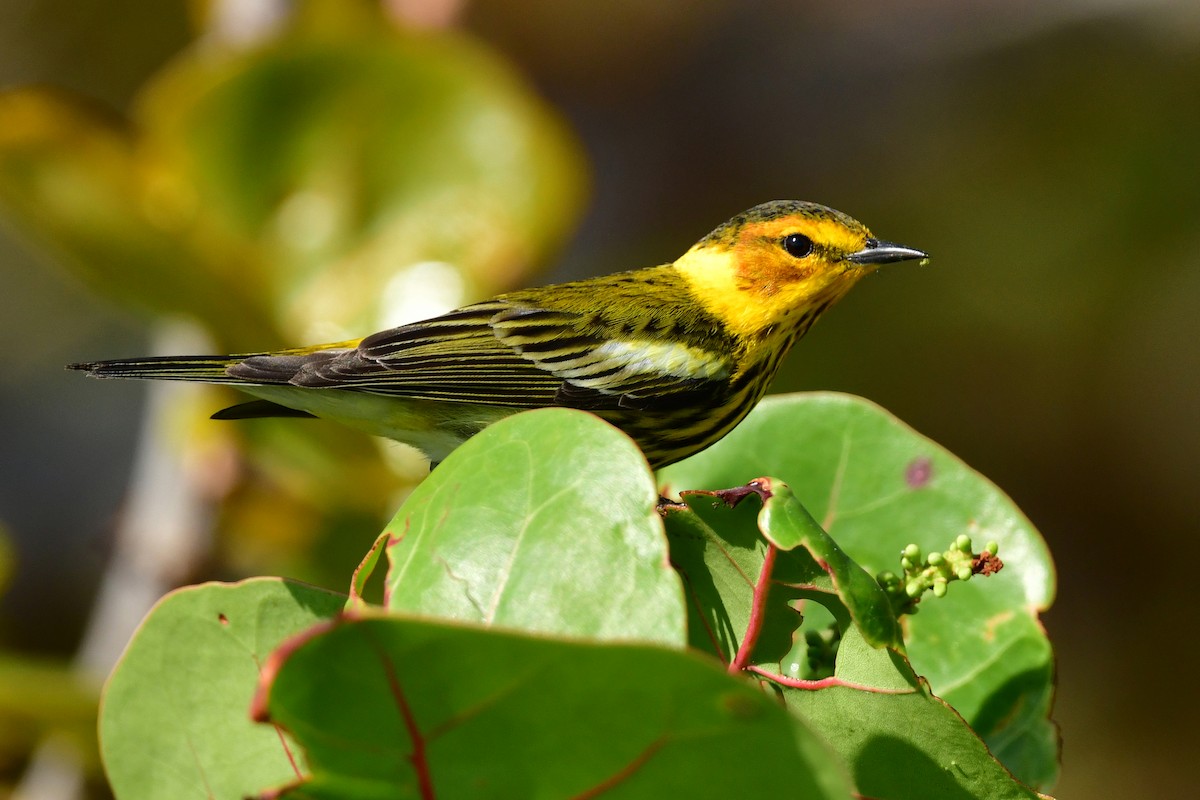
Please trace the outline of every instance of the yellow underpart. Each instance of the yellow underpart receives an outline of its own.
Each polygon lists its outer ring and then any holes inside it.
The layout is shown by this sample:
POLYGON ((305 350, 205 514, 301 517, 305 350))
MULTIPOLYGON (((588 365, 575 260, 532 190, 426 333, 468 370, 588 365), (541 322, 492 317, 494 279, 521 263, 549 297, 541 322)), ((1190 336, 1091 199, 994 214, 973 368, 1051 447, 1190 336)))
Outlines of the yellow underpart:
POLYGON ((736 337, 744 339, 752 336, 776 320, 783 309, 777 307, 777 303, 761 302, 759 297, 746 292, 740 284, 734 251, 718 247, 697 247, 691 249, 675 262, 695 295, 707 310, 719 318, 736 337))

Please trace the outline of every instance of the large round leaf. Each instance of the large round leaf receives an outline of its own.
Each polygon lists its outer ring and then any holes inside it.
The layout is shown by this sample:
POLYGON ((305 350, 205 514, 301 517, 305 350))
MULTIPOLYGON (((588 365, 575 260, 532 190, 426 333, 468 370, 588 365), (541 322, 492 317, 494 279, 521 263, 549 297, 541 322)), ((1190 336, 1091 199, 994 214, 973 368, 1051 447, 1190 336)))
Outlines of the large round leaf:
POLYGON ((1017 776, 1033 786, 1050 783, 1057 771, 1057 740, 1048 716, 1052 692, 1053 654, 1037 617, 1053 600, 1054 573, 1048 550, 1033 526, 1004 493, 957 458, 868 401, 841 394, 819 393, 767 398, 734 432, 707 450, 662 472, 659 480, 671 491, 733 487, 763 475, 778 475, 846 552, 870 571, 899 570, 899 553, 910 542, 927 552, 944 550, 959 534, 969 534, 978 548, 991 539, 998 542, 1005 569, 989 579, 953 584, 947 599, 922 602, 920 613, 905 620, 908 654, 916 671, 928 679, 934 693, 954 706, 1017 776))
POLYGON ((101 751, 113 794, 124 800, 176 800, 241 797, 270 783, 293 779, 301 772, 297 750, 276 729, 252 723, 249 712, 260 670, 271 652, 286 638, 340 612, 346 597, 295 582, 262 578, 231 585, 205 584, 180 590, 164 597, 142 623, 105 687, 100 716, 101 751))
POLYGON ((849 798, 849 786, 837 758, 774 699, 695 654, 645 645, 588 643, 372 614, 360 619, 344 619, 297 638, 281 649, 268 671, 257 707, 259 716, 285 728, 304 746, 313 775, 269 796, 313 800, 382 800, 386 798, 565 798, 766 797, 849 798))
POLYGON ((388 527, 393 542, 388 548, 387 605, 390 609, 542 632, 605 639, 640 639, 681 646, 685 643, 685 611, 679 577, 670 567, 662 521, 655 511, 657 495, 645 458, 626 435, 590 414, 566 409, 544 409, 515 415, 495 423, 454 451, 412 494, 388 527))

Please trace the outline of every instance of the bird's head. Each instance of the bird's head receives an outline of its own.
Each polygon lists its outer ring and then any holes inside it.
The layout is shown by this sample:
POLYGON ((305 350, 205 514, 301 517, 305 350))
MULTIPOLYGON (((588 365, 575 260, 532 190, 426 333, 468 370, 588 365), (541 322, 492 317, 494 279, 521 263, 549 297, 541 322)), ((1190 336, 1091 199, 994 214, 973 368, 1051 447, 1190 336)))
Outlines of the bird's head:
POLYGON ((798 201, 771 201, 741 213, 711 232, 675 262, 702 303, 740 334, 750 336, 811 311, 813 318, 843 295, 863 276, 885 263, 927 258, 924 252, 874 238, 867 227, 842 212, 814 203, 798 201))

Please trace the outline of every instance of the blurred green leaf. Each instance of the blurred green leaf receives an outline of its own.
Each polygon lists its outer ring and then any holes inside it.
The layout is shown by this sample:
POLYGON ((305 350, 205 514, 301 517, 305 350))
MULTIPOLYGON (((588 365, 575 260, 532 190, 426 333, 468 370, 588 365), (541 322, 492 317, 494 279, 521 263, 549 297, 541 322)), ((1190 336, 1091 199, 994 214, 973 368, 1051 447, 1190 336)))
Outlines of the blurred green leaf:
MULTIPOLYGON (((125 304, 167 312, 191 313, 206 319, 211 309, 220 307, 229 327, 221 335, 276 341, 267 299, 250 284, 237 291, 215 279, 199 254, 183 245, 175 233, 147 219, 150 208, 144 185, 146 166, 137 151, 138 143, 129 123, 65 92, 41 87, 0 93, 0 206, 16 223, 92 287, 125 304)), ((226 253, 229 270, 244 271, 247 264, 234 253, 226 253)))
MULTIPOLYGON (((145 84, 128 115, 119 115, 65 91, 30 88, 0 94, 0 211, 96 289, 118 302, 157 314, 185 314, 201 320, 214 341, 204 349, 243 352, 355 338, 392 325, 440 312, 523 281, 568 234, 582 205, 586 171, 578 144, 566 125, 501 56, 463 33, 403 30, 379 3, 366 0, 304 0, 279 10, 278 25, 252 41, 204 35, 145 84)), ((252 459, 221 508, 229 559, 241 573, 284 571, 327 581, 326 564, 346 564, 361 544, 329 534, 347 519, 379 518, 395 509, 390 500, 426 473, 409 462, 389 471, 378 444, 321 423, 257 421, 224 426, 252 459), (315 567, 310 549, 326 546, 315 567)), ((179 446, 192 457, 219 424, 204 422, 205 432, 179 446)), ((193 412, 197 421, 220 407, 214 392, 193 412)), ((80 353, 73 361, 124 354, 80 353)))
POLYGON ((960 534, 967 533, 979 548, 990 539, 998 542, 1005 569, 996 576, 953 585, 943 601, 922 603, 919 614, 905 619, 908 656, 917 672, 929 680, 933 692, 956 708, 1020 779, 1032 785, 1049 785, 1057 771, 1057 735, 1048 719, 1053 681, 1052 652, 1037 615, 1049 605, 1054 593, 1054 567, 1042 538, 1007 496, 948 452, 865 400, 843 395, 819 393, 767 398, 737 429, 715 446, 660 473, 661 484, 678 489, 715 489, 739 485, 759 475, 779 475, 848 555, 871 572, 898 569, 900 550, 915 542, 926 552, 943 549, 960 534))
POLYGON ((294 749, 278 731, 251 722, 249 711, 259 675, 269 655, 284 639, 340 612, 346 597, 291 581, 261 578, 234 584, 206 584, 179 590, 160 600, 142 624, 105 687, 100 718, 102 754, 112 790, 121 800, 174 798, 241 797, 271 782, 286 781, 298 775, 294 749))
POLYGON ((394 541, 387 549, 390 566, 386 582, 387 608, 539 632, 604 639, 641 639, 682 647, 685 641, 685 608, 678 576, 670 567, 653 478, 640 451, 625 434, 588 413, 565 409, 544 409, 515 415, 495 423, 454 451, 412 494, 388 527, 394 541))
POLYGON ((273 36, 243 48, 208 40, 182 53, 143 89, 127 121, 66 93, 27 88, 0 97, 0 198, 9 214, 96 286, 118 300, 162 312, 190 312, 205 322, 223 348, 243 351, 349 338, 460 305, 465 299, 510 285, 561 241, 574 222, 582 200, 583 161, 568 129, 505 62, 475 41, 454 32, 401 31, 375 2, 306 2, 273 36))
POLYGON ((289 731, 305 748, 313 776, 270 797, 350 800, 354 798, 444 797, 501 798, 534 797, 763 797, 848 798, 851 794, 842 768, 821 742, 774 700, 696 655, 652 646, 587 643, 374 615, 328 625, 290 642, 281 650, 265 685, 264 717, 289 731))
MULTIPOLYGON (((305 336, 319 322, 335 340, 399 323, 403 306, 458 269, 466 272, 457 294, 486 294, 511 283, 561 240, 574 221, 581 201, 582 163, 576 144, 563 124, 498 57, 459 33, 402 32, 372 3, 356 1, 320 5, 319 26, 303 13, 275 39, 247 50, 197 48, 170 66, 142 95, 137 115, 161 170, 160 182, 182 211, 193 211, 216 239, 248 242, 259 258, 258 267, 290 336, 305 336), (430 264, 448 264, 448 272, 409 270, 430 264)), ((409 319, 419 311, 409 304, 409 319)))
POLYGON ((0 650, 0 764, 22 759, 48 734, 62 734, 77 745, 75 751, 83 757, 89 769, 99 771, 96 756, 96 718, 99 687, 85 678, 71 664, 0 650))

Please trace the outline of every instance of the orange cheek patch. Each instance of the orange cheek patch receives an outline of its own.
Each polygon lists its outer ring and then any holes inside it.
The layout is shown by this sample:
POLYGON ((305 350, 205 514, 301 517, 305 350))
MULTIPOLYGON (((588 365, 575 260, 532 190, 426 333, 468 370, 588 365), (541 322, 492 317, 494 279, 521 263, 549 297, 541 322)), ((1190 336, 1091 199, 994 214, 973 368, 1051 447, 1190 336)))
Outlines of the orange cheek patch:
POLYGON ((784 252, 775 237, 752 231, 744 231, 739 240, 737 251, 738 256, 736 271, 738 288, 768 297, 775 295, 782 286, 807 279, 812 275, 813 267, 803 262, 799 262, 784 252))

